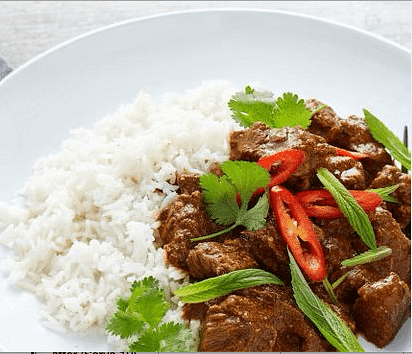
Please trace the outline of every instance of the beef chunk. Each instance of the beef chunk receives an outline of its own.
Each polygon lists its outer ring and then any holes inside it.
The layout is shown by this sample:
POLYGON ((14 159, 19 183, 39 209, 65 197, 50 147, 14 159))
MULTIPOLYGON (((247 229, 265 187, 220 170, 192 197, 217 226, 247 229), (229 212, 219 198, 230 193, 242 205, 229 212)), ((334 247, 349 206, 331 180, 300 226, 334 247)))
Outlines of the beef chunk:
POLYGON ((366 188, 366 184, 364 172, 362 164, 358 161, 346 156, 331 156, 325 159, 324 167, 333 173, 335 177, 337 177, 346 188, 349 189, 362 190, 366 188))
POLYGON ((261 286, 238 291, 227 296, 220 303, 210 306, 203 325, 203 337, 200 350, 211 352, 218 351, 245 352, 282 351, 312 351, 316 352, 333 350, 330 346, 319 334, 298 308, 294 305, 290 295, 284 286, 261 286))
MULTIPOLYGON (((392 249, 392 254, 378 261, 373 262, 369 264, 370 269, 378 274, 379 277, 387 276, 390 272, 396 272, 404 282, 410 285, 410 281, 411 273, 410 269, 411 255, 411 242, 405 235, 400 228, 399 224, 395 221, 390 212, 378 206, 374 211, 368 214, 370 220, 374 231, 377 245, 381 246, 385 245, 392 249)), ((323 247, 329 274, 336 272, 340 269, 340 261, 350 258, 357 254, 367 251, 367 247, 349 224, 346 218, 339 218, 337 219, 315 219, 316 224, 321 227, 325 235, 325 239, 320 241, 323 247)))
POLYGON ((388 203, 387 207, 392 213, 395 219, 400 225, 403 231, 410 235, 411 213, 411 175, 402 173, 396 166, 389 165, 385 165, 381 171, 377 175, 375 179, 371 183, 371 188, 379 188, 398 184, 399 186, 392 195, 397 199, 398 203, 388 203))
POLYGON ((358 289, 368 282, 372 282, 380 280, 382 278, 375 270, 371 269, 369 263, 364 265, 359 265, 354 267, 349 270, 346 268, 341 269, 331 276, 331 280, 335 281, 340 275, 346 274, 345 278, 339 286, 335 289, 335 293, 340 303, 342 303, 350 305, 354 304, 358 297, 358 289))
MULTIPOLYGON (((311 123, 308 129, 311 133, 321 136, 329 143, 336 140, 336 137, 339 133, 339 122, 341 119, 335 112, 331 107, 327 106, 319 111, 313 115, 311 119, 311 123)), ((324 104, 316 99, 310 99, 306 101, 306 106, 313 111, 324 104)))
POLYGON ((161 212, 158 219, 161 223, 158 232, 160 243, 164 248, 167 262, 176 267, 186 270, 188 269, 185 260, 189 253, 191 246, 191 239, 216 232, 222 228, 214 223, 208 216, 203 203, 201 192, 195 191, 191 194, 182 194, 177 197, 167 206, 161 212))
POLYGON ((226 240, 222 243, 216 242, 202 242, 198 244, 192 249, 189 252, 186 262, 191 276, 196 279, 202 279, 227 273, 231 271, 243 269, 254 268, 258 266, 257 262, 253 259, 244 245, 244 241, 240 239, 236 239, 232 240, 226 240))
POLYGON ((352 115, 345 119, 340 119, 338 125, 338 129, 339 133, 335 135, 333 140, 328 143, 346 149, 363 153, 367 153, 369 157, 361 160, 365 172, 365 176, 368 181, 372 180, 383 167, 388 164, 393 164, 393 160, 382 145, 374 140, 370 133, 369 129, 363 118, 360 118, 352 115))
MULTIPOLYGON (((385 164, 393 165, 393 161, 382 145, 374 140, 364 119, 356 116, 352 115, 345 119, 338 116, 329 106, 312 115, 311 124, 308 129, 311 133, 321 135, 325 140, 329 144, 350 150, 370 154, 369 158, 360 160, 365 170, 365 176, 367 181, 372 180, 385 164)), ((306 101, 307 108, 314 109, 320 106, 322 103, 313 99, 306 101)))
POLYGON ((349 224, 346 218, 339 218, 335 219, 317 219, 316 222, 323 232, 324 233, 324 237, 320 239, 321 244, 323 248, 327 269, 328 275, 336 271, 341 267, 340 263, 344 260, 352 257, 353 255, 352 241, 354 237, 355 233, 353 229, 349 224))
POLYGON ((309 285, 314 294, 318 297, 324 302, 328 304, 328 306, 332 308, 335 313, 347 324, 354 334, 356 332, 356 324, 351 312, 351 308, 350 304, 345 303, 341 301, 337 304, 333 303, 330 296, 322 282, 310 282, 309 285))
POLYGON ((354 315, 356 319, 358 329, 362 332, 366 339, 378 347, 382 348, 391 342, 404 322, 410 316, 410 309, 411 295, 408 287, 395 273, 391 273, 385 279, 363 285, 358 291, 359 296, 354 305, 354 315))
POLYGON ((293 190, 309 189, 316 179, 315 176, 316 171, 319 167, 324 166, 324 161, 327 157, 336 155, 335 149, 331 146, 321 137, 310 133, 299 127, 287 127, 280 129, 272 129, 268 127, 263 123, 257 122, 250 128, 240 131, 235 131, 231 133, 229 138, 230 148, 230 160, 240 160, 257 161, 260 157, 268 156, 282 150, 289 149, 298 149, 304 151, 306 155, 306 159, 292 175, 287 182, 287 186, 293 190))
POLYGON ((411 273, 411 242, 404 234, 400 228, 399 224, 394 220, 390 212, 379 207, 375 211, 369 214, 369 219, 370 219, 375 233, 376 241, 378 246, 386 245, 392 249, 392 254, 379 261, 371 263, 371 267, 385 276, 392 271, 398 274, 401 280, 410 285, 411 273))
POLYGON ((267 220, 267 224, 262 228, 256 231, 245 230, 241 232, 241 237, 246 240, 250 252, 262 268, 275 274, 283 280, 290 278, 289 259, 285 242, 282 237, 278 232, 276 222, 273 216, 269 213, 267 220))
POLYGON ((201 188, 199 184, 199 176, 193 173, 189 173, 185 172, 183 173, 178 173, 176 176, 176 182, 179 188, 179 194, 185 194, 189 195, 196 191, 201 191, 201 188))

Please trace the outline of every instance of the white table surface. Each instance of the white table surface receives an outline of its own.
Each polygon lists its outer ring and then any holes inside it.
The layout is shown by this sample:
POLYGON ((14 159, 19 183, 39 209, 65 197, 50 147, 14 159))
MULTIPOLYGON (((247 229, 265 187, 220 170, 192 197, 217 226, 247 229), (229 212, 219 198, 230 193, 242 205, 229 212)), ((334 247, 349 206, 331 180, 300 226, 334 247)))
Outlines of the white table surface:
POLYGON ((411 48, 411 34, 412 2, 408 1, 102 1, 0 1, 0 59, 0 78, 38 55, 60 43, 97 28, 124 20, 174 11, 208 8, 253 8, 288 11, 315 16, 360 28, 376 34, 395 42, 409 49, 411 48))

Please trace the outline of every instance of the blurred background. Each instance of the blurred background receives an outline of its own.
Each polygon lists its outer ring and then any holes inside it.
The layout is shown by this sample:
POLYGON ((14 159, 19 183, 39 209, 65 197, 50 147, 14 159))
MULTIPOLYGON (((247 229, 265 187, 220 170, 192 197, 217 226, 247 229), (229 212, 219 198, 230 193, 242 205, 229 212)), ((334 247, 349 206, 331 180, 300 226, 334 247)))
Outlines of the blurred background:
POLYGON ((411 50, 411 32, 412 2, 408 1, 0 1, 0 78, 47 50, 67 40, 100 27, 129 19, 176 11, 215 8, 251 8, 288 11, 314 16, 356 27, 376 34, 392 41, 411 50))

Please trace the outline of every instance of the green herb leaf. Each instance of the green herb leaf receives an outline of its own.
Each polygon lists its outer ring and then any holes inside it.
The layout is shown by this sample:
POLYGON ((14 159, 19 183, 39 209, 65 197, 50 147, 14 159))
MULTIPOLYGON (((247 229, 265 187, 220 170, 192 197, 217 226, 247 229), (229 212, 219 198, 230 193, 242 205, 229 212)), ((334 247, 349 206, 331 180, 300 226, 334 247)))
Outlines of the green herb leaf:
POLYGON ((258 189, 267 186, 270 180, 270 175, 266 170, 255 162, 241 161, 226 161, 222 163, 221 168, 225 175, 220 178, 211 173, 200 176, 199 183, 203 190, 203 199, 209 214, 218 224, 227 226, 232 224, 229 228, 213 234, 192 239, 192 241, 198 241, 211 238, 227 232, 232 229, 238 226, 244 226, 250 230, 254 231, 264 226, 266 222, 266 218, 269 206, 267 198, 261 197, 253 208, 247 209, 250 200, 254 192, 258 189), (240 197, 241 205, 238 205, 238 196, 240 197))
POLYGON ((240 195, 243 208, 246 208, 249 201, 253 193, 259 188, 266 187, 270 180, 270 175, 265 169, 255 162, 243 161, 226 161, 221 164, 222 170, 236 190, 240 195))
POLYGON ((334 289, 342 283, 345 279, 347 277, 348 273, 346 273, 344 274, 338 278, 334 283, 333 281, 332 288, 333 289, 334 289))
POLYGON ((371 113, 368 110, 364 109, 365 122, 366 122, 374 139, 382 143, 392 156, 403 165, 406 169, 411 170, 411 153, 406 146, 402 142, 386 125, 375 116, 371 113))
POLYGON ((175 293, 183 302, 192 303, 203 302, 221 296, 225 295, 238 289, 247 288, 263 284, 282 284, 281 280, 271 273, 258 269, 245 269, 243 270, 239 270, 211 278, 195 283, 187 285, 176 290, 175 293))
POLYGON ((221 225, 229 225, 235 222, 239 213, 239 207, 236 198, 236 189, 229 181, 227 177, 218 178, 214 173, 209 173, 200 176, 199 183, 203 190, 203 199, 205 203, 207 211, 216 222, 221 225))
POLYGON ((259 121, 265 123, 268 127, 275 128, 281 128, 287 126, 300 126, 305 129, 309 126, 311 117, 314 113, 325 107, 324 104, 313 112, 307 108, 303 99, 299 99, 298 95, 290 92, 286 92, 275 100, 272 93, 267 91, 257 92, 248 85, 243 92, 237 93, 229 100, 228 105, 232 112, 232 116, 235 121, 239 122, 242 127, 249 127, 259 121))
POLYGON ((239 122, 242 127, 249 127, 258 121, 262 122, 269 126, 272 126, 272 113, 276 102, 273 99, 273 94, 267 91, 263 92, 257 92, 249 86, 247 86, 244 92, 237 93, 229 100, 228 105, 232 112, 232 117, 235 121, 239 122))
POLYGON ((266 222, 266 217, 269 210, 269 206, 267 192, 262 196, 261 196, 255 206, 247 211, 243 215, 239 216, 239 223, 244 226, 251 231, 255 231, 265 226, 266 222))
POLYGON ((192 336, 192 332, 182 324, 176 324, 172 322, 161 323, 169 307, 164 292, 160 287, 157 279, 152 276, 133 282, 130 288, 131 293, 129 297, 122 297, 117 300, 117 311, 110 317, 106 323, 106 330, 110 333, 118 336, 123 339, 137 338, 128 351, 140 351, 140 349, 148 349, 142 351, 194 351, 195 347, 189 346, 194 342, 190 340, 192 336))
POLYGON ((310 123, 310 119, 312 115, 312 111, 306 107, 304 100, 299 98, 297 95, 289 92, 287 92, 277 99, 275 109, 273 113, 274 128, 280 128, 286 126, 299 126, 303 128, 307 128, 310 123))
POLYGON ((370 249, 377 249, 374 232, 370 221, 366 213, 349 191, 345 187, 331 172, 324 168, 321 168, 316 172, 319 179, 325 187, 331 193, 339 207, 348 220, 350 224, 358 234, 363 241, 370 249))
POLYGON ((290 266, 292 278, 292 286, 296 302, 298 306, 306 316, 310 319, 329 342, 333 346, 338 350, 342 352, 363 352, 364 350, 356 337, 344 321, 325 303, 320 300, 311 290, 297 264, 289 250, 290 266))
POLYGON ((129 351, 134 352, 189 352, 196 351, 192 344, 192 336, 191 331, 182 324, 172 322, 168 322, 147 331, 136 341, 129 346, 129 351))
POLYGON ((126 312, 138 314, 141 319, 152 327, 158 325, 169 308, 169 305, 165 298, 164 292, 159 286, 158 282, 154 277, 150 276, 145 278, 141 281, 137 281, 132 284, 132 292, 126 312))
POLYGON ((393 196, 389 195, 397 189, 400 186, 396 184, 396 185, 387 186, 385 187, 372 189, 368 189, 368 191, 373 192, 374 192, 380 195, 382 199, 389 202, 398 203, 398 201, 393 196))
POLYGON ((106 323, 106 330, 110 333, 118 336, 124 339, 130 337, 137 332, 139 332, 144 329, 145 323, 138 314, 132 314, 126 313, 122 311, 118 311, 111 316, 106 323))
POLYGON ((342 265, 347 266, 354 266, 367 263, 370 263, 381 259, 392 254, 392 249, 386 246, 382 246, 374 250, 369 250, 360 254, 357 255, 349 259, 347 259, 341 262, 342 265))

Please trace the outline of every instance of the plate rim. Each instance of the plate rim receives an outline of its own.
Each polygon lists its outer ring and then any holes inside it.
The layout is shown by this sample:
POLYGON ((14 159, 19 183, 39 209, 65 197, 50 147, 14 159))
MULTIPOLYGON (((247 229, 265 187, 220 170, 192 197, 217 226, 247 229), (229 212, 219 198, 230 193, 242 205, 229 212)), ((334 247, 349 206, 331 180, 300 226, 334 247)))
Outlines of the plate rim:
POLYGON ((135 17, 128 19, 101 26, 97 28, 89 30, 81 34, 75 36, 55 45, 30 59, 12 71, 0 81, 0 88, 6 82, 12 80, 14 76, 19 75, 33 64, 41 60, 48 55, 58 51, 84 39, 101 33, 110 30, 133 24, 156 20, 169 17, 181 16, 187 14, 229 13, 261 13, 287 16, 305 19, 348 30, 365 36, 398 51, 411 59, 411 50, 387 38, 364 29, 351 25, 313 15, 284 10, 272 9, 263 9, 246 7, 242 8, 226 7, 224 8, 206 8, 183 10, 179 10, 155 14, 139 17, 135 17))

